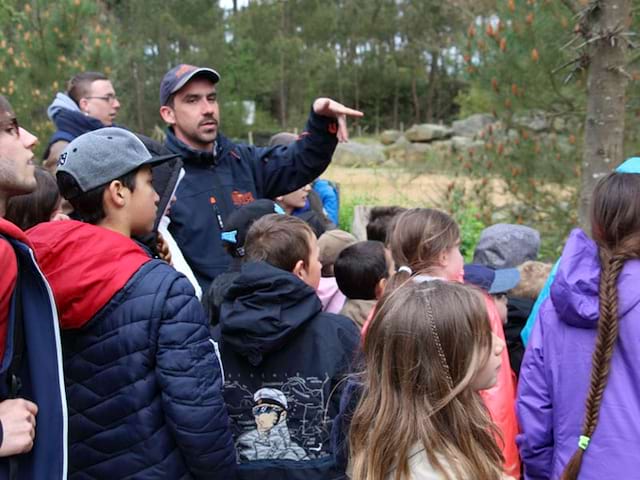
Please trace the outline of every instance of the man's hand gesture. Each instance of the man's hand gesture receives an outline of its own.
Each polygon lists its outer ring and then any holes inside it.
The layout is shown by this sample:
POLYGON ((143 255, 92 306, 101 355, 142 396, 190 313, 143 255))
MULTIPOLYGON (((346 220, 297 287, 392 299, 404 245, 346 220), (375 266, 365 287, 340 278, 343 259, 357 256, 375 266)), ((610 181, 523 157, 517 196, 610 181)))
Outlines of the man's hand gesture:
POLYGON ((363 116, 363 112, 358 111, 347 107, 331 99, 322 97, 315 100, 313 104, 313 109, 316 114, 324 116, 337 118, 338 126, 337 137, 339 142, 348 142, 348 132, 346 120, 347 116, 359 118, 363 116))

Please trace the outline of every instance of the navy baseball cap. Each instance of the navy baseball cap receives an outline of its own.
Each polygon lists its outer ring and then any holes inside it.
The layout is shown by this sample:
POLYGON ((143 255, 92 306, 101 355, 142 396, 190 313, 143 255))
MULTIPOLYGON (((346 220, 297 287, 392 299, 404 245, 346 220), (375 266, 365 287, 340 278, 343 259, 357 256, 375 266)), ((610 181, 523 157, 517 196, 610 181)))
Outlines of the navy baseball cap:
POLYGON ((160 85, 160 102, 161 106, 166 105, 170 97, 179 90, 196 75, 200 75, 209 78, 215 84, 220 80, 220 76, 218 72, 210 68, 204 68, 186 64, 180 64, 167 72, 163 78, 160 85))
POLYGON ((85 133, 69 143, 60 156, 58 162, 58 172, 65 172, 75 179, 78 186, 70 191, 60 192, 65 199, 70 199, 108 183, 144 165, 152 165, 178 157, 178 153, 153 157, 141 140, 134 134, 122 128, 114 127, 108 127, 85 133))
POLYGON ((519 283, 520 279, 519 271, 515 268, 495 269, 479 264, 468 264, 464 266, 464 282, 478 287, 490 294, 495 294, 504 293, 512 289, 519 283))

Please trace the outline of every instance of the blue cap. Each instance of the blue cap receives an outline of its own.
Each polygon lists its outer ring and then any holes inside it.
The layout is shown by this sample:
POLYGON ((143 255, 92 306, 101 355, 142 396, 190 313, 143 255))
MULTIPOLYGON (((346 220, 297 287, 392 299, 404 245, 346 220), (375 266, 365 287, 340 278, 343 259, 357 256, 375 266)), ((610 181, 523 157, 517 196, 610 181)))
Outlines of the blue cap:
POLYGON ((623 173, 640 174, 640 157, 630 157, 621 164, 614 171, 618 173, 623 173))
POLYGON ((203 68, 186 64, 180 64, 167 72, 163 78, 160 85, 160 106, 166 105, 170 97, 179 90, 196 75, 200 75, 209 78, 215 84, 220 80, 220 76, 218 72, 210 68, 203 68))
POLYGON ((464 279, 465 283, 471 284, 480 288, 490 294, 495 294, 504 293, 515 287, 520 282, 520 276, 519 272, 516 268, 498 269, 494 269, 483 265, 475 264, 468 264, 464 266, 464 279))

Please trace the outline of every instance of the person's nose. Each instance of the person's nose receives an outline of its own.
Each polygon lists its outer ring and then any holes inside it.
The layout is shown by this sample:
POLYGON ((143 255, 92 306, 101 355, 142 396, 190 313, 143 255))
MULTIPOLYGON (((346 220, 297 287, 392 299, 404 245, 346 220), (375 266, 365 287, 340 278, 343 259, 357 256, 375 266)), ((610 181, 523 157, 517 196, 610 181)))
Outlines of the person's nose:
POLYGON ((31 149, 35 147, 38 142, 38 138, 26 129, 19 127, 20 141, 21 139, 22 145, 26 148, 31 149))

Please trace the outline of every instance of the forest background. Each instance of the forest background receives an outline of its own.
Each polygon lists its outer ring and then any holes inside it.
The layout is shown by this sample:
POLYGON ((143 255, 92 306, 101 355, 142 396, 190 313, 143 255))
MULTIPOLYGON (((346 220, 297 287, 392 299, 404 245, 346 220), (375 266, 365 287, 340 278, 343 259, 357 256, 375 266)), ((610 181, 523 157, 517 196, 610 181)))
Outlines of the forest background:
MULTIPOLYGON (((158 114, 158 88, 164 72, 179 62, 216 68, 222 76, 219 88, 223 132, 232 138, 261 140, 278 131, 302 129, 313 98, 326 95, 365 112, 365 117, 350 127, 364 143, 388 129, 404 130, 417 123, 448 123, 475 113, 490 113, 497 122, 479 136, 483 147, 433 158, 426 154, 423 163, 407 168, 408 182, 426 172, 448 175, 437 205, 454 213, 462 225, 467 251, 471 248, 481 228, 498 220, 530 224, 543 232, 543 257, 556 256, 569 229, 578 223, 578 205, 585 148, 584 135, 589 103, 587 83, 594 45, 608 32, 585 33, 606 2, 623 2, 634 11, 640 6, 640 0, 357 0, 249 0, 245 2, 206 0, 0 0, 0 92, 10 99, 23 123, 40 136, 40 156, 54 127, 46 115, 47 106, 75 73, 89 70, 102 71, 111 77, 122 105, 117 123, 156 137, 163 127, 158 114), (525 120, 542 116, 550 127, 543 134, 525 120), (247 123, 247 102, 255 108, 252 122, 247 123)), ((608 42, 623 47, 624 67, 618 67, 624 106, 624 136, 621 150, 612 156, 603 155, 608 170, 640 149, 639 53, 635 50, 635 21, 630 13, 622 26, 612 28, 608 42)), ((374 191, 348 192, 342 187, 344 224, 348 223, 354 204, 378 202, 374 191)), ((372 175, 393 177, 403 165, 387 165, 375 170, 372 175)), ((396 204, 425 205, 424 199, 399 195, 396 204)))

